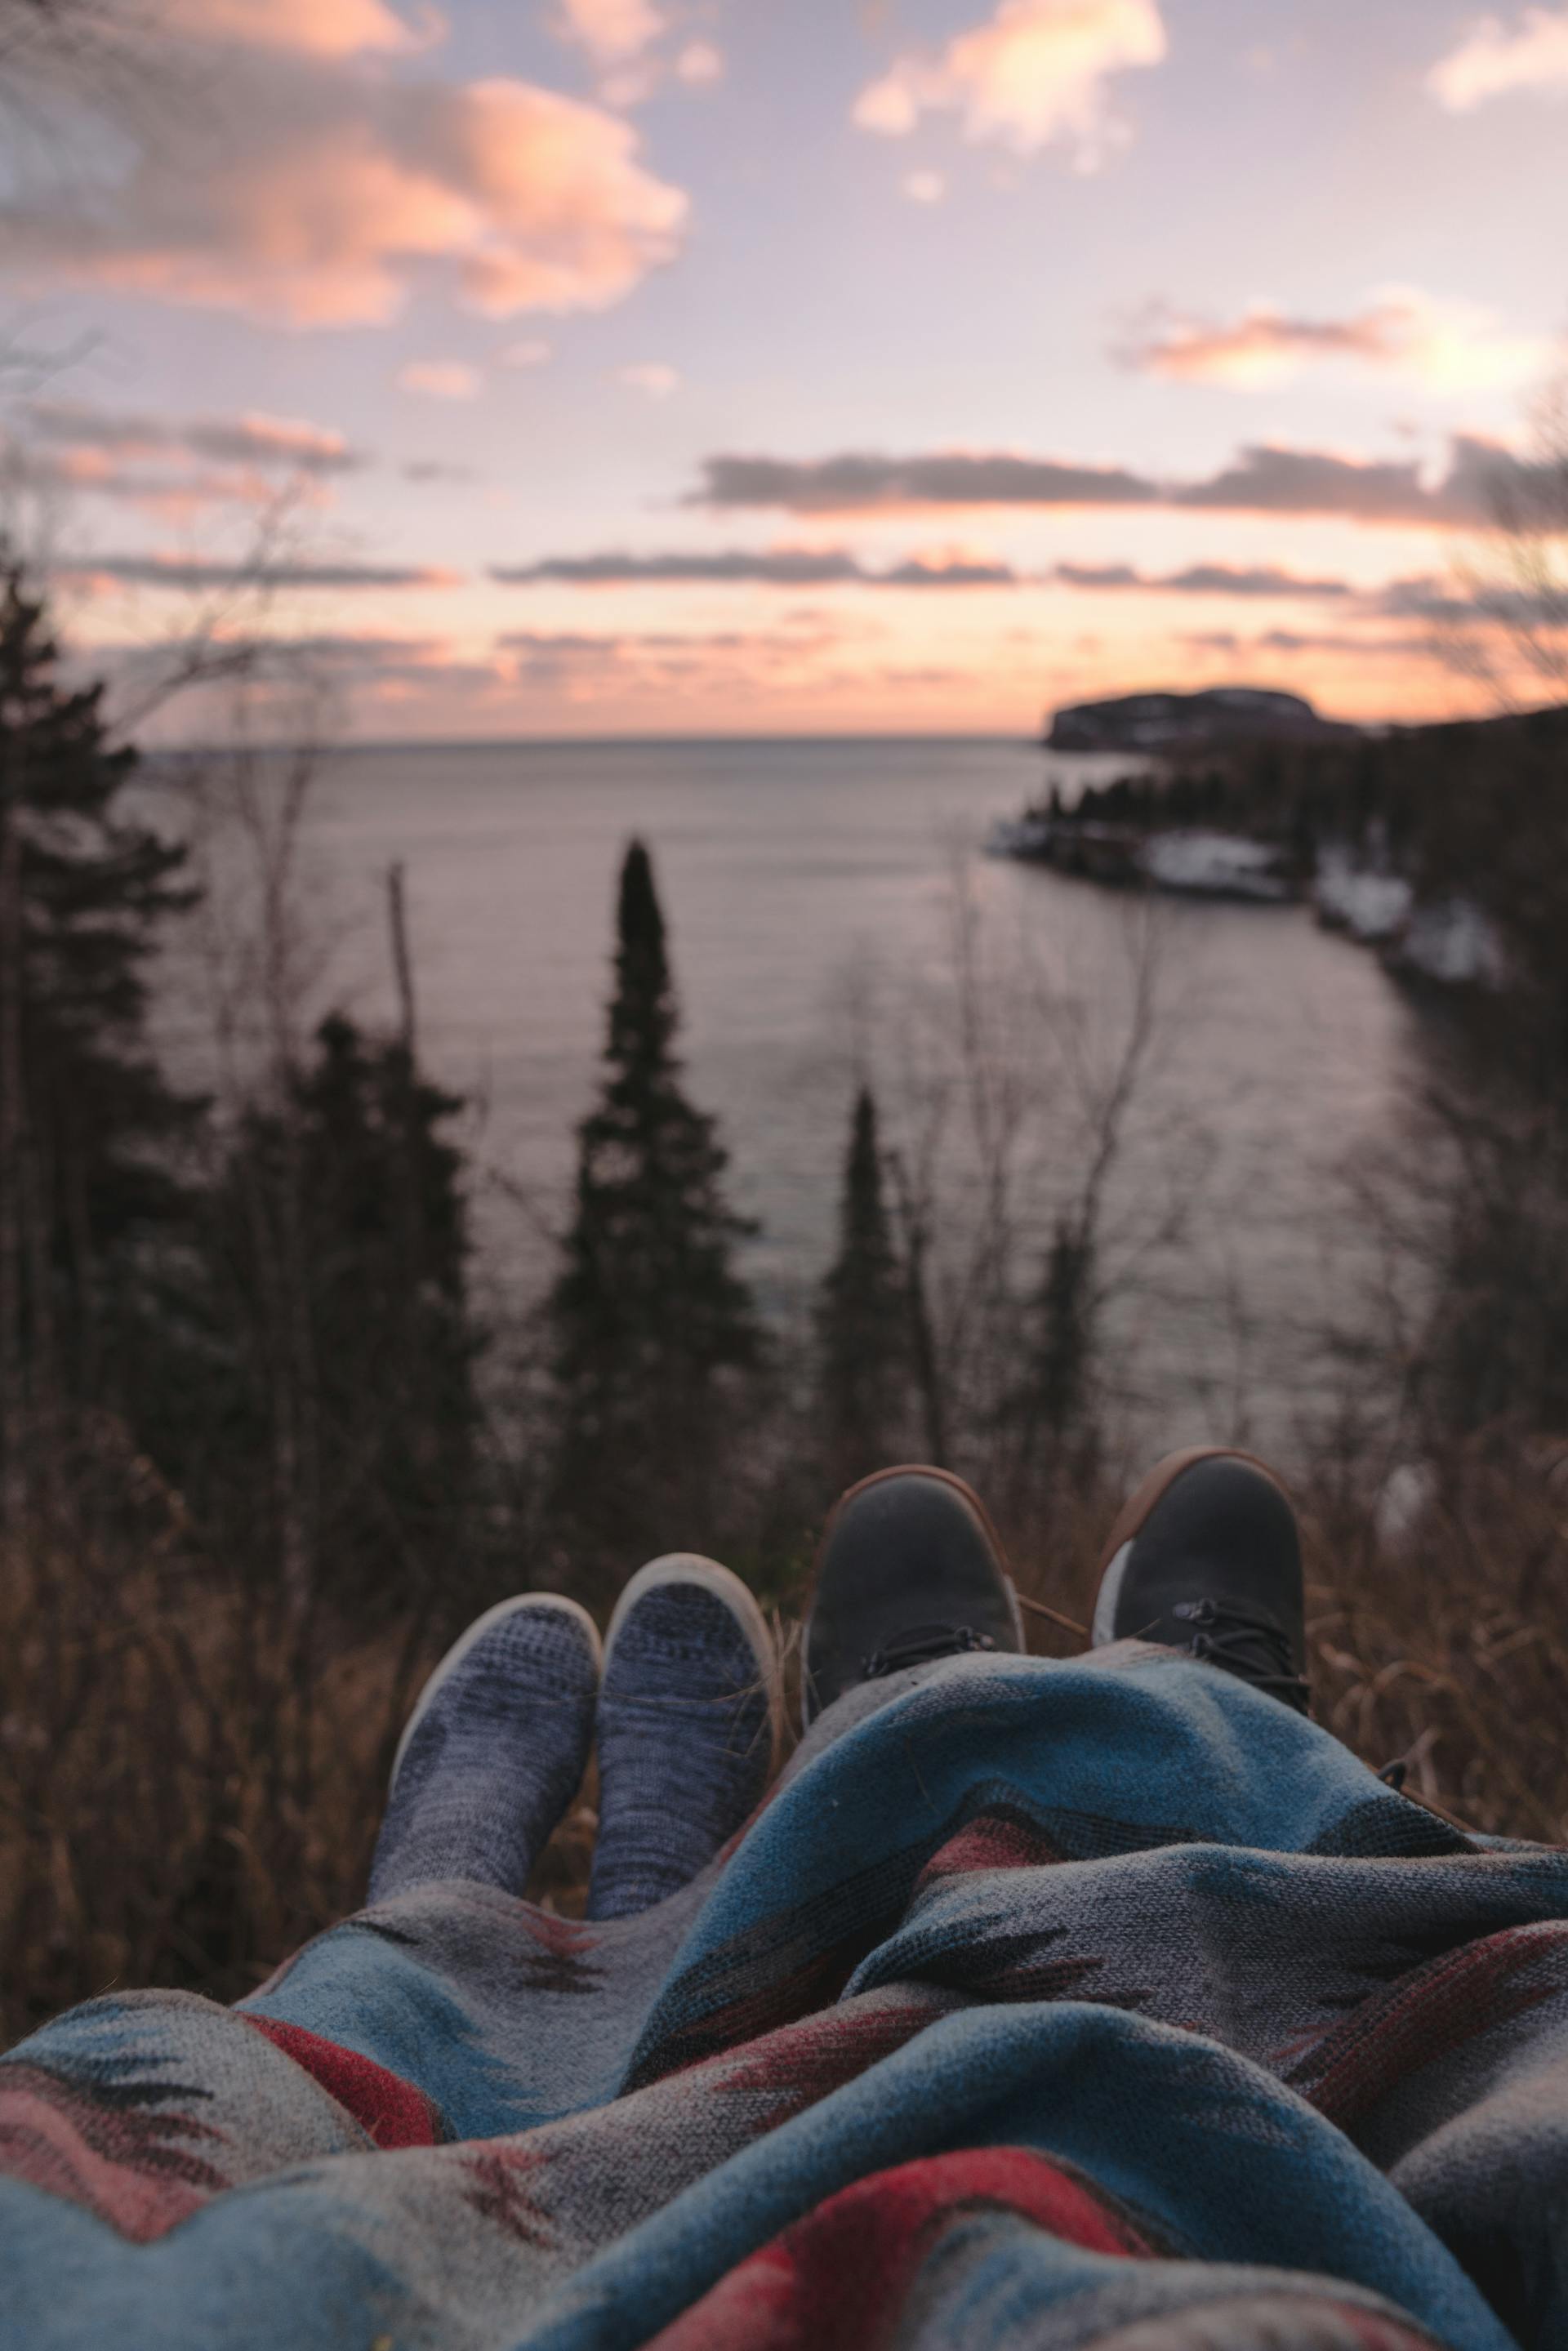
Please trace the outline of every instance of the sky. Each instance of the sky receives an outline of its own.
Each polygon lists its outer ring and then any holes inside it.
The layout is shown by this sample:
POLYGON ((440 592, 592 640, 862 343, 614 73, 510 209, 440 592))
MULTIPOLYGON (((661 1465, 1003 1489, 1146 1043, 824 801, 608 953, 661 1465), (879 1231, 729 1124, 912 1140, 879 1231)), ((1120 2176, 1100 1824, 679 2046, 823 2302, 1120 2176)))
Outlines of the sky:
POLYGON ((1455 569, 1473 561, 1500 469, 1523 459, 1568 327, 1568 5, 1477 8, 1461 0, 142 0, 120 22, 93 46, 24 63, 0 161, 5 482, 15 532, 49 564, 70 640, 109 667, 146 643, 261 632, 329 687, 342 728, 363 737, 1031 730, 1060 703, 1155 686, 1270 684, 1365 720, 1453 715, 1478 695, 1450 642, 1455 569))

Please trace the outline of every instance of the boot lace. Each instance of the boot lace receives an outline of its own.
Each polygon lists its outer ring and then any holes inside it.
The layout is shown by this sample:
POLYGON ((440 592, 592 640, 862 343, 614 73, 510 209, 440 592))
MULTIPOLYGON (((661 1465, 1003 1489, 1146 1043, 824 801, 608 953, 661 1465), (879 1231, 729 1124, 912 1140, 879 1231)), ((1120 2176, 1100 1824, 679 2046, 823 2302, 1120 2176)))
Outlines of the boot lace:
POLYGON ((1240 1614, 1206 1597, 1175 1604, 1173 1615, 1200 1626, 1188 1646, 1189 1653, 1273 1694, 1301 1713, 1307 1712, 1311 1695, 1308 1683, 1294 1671, 1290 1637, 1281 1627, 1265 1616, 1240 1614))
POLYGON ((891 1638, 883 1646, 861 1658, 861 1678, 867 1680, 881 1678, 909 1667, 956 1654, 995 1651, 995 1640, 967 1626, 935 1624, 914 1627, 891 1638))

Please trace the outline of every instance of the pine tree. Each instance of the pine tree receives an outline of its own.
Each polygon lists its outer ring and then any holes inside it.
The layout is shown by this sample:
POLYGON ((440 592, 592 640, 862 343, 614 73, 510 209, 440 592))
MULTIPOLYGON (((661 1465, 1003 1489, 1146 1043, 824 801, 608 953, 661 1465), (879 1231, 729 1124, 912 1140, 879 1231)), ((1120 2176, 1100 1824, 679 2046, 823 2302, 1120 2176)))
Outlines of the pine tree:
POLYGON ((289 1527, 304 1554, 298 1599, 328 1599, 361 1616, 425 1596, 461 1603, 479 1415, 472 1375, 480 1343, 467 1299, 468 1236, 460 1152, 441 1132, 463 1104, 420 1076, 406 1041, 371 1040, 340 1013, 320 1025, 314 1061, 290 1079, 285 1101, 246 1114, 204 1211, 195 1321, 165 1369, 162 1445, 221 1553, 267 1570, 289 1555, 289 1527))
POLYGON ((841 1194, 838 1254, 822 1284, 817 1312, 818 1396, 824 1454, 831 1483, 842 1487, 884 1464, 894 1453, 906 1406, 910 1366, 909 1299, 888 1216, 875 1101, 869 1086, 862 1085, 853 1106, 841 1194))
POLYGON ((125 800, 137 767, 134 750, 110 746, 99 684, 71 690, 63 684, 44 608, 14 562, 0 570, 0 1434, 7 1505, 18 1504, 30 1426, 46 1405, 126 1391, 136 1303, 138 1244, 183 1211, 174 1157, 202 1108, 169 1087, 146 1045, 147 965, 166 918, 192 902, 180 879, 183 852, 129 814, 125 800))
POLYGON ((599 1565, 635 1565, 634 1552, 669 1543, 695 1544, 714 1527, 718 1472, 728 1437, 733 1377, 759 1364, 762 1342, 751 1296, 733 1267, 734 1246, 752 1228, 729 1210, 722 1184, 728 1159, 712 1120, 687 1101, 674 1049, 679 1017, 651 861, 643 842, 631 841, 620 876, 614 991, 609 1012, 601 1098, 580 1128, 575 1212, 548 1310, 559 1429, 550 1497, 555 1523, 596 1553, 599 1565))
POLYGON ((1036 1425, 1059 1443, 1082 1419, 1089 1403, 1095 1337, 1094 1252, 1092 1241, 1071 1218, 1060 1220, 1048 1252, 1043 1278, 1035 1304, 1035 1336, 1029 1377, 1029 1391, 1036 1425))
POLYGON ((1102 1440, 1096 1379, 1101 1303, 1093 1230, 1081 1212, 1058 1216, 1039 1280, 1024 1305, 1018 1375, 1003 1395, 998 1431, 1005 1438, 1006 1487, 1010 1509, 1016 1515, 1049 1524, 1064 1494, 1093 1479, 1102 1440))

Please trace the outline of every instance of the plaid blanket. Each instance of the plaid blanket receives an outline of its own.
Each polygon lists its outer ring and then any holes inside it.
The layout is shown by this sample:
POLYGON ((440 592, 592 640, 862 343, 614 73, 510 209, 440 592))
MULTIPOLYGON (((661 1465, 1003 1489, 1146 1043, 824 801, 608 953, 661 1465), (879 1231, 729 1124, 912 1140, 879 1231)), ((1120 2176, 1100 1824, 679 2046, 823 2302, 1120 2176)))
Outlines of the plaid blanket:
POLYGON ((0 2344, 132 2351, 1403 2351, 1568 2346, 1568 1853, 1468 1838, 1382 1784, 1323 1731, 1226 1675, 1128 1644, 1068 1665, 989 1656, 950 1659, 851 1693, 817 1723, 746 1834, 691 1887, 641 1918, 585 1926, 475 1884, 429 1886, 363 1912, 313 1941, 238 2010, 176 1993, 111 1994, 63 2015, 0 2060, 0 2344))

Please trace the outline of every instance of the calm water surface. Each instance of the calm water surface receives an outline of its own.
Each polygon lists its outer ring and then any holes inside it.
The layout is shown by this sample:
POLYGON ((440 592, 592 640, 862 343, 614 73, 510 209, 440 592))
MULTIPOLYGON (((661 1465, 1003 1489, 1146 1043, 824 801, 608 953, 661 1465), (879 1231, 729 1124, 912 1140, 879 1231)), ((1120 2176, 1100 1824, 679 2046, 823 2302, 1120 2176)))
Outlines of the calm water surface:
MULTIPOLYGON (((1030 952, 1093 1030, 1103 1002, 1107 1050, 1126 990, 1128 903, 1051 873, 977 854, 991 823, 1040 787, 1046 766, 1040 751, 997 739, 381 747, 333 755, 319 785, 314 830, 336 946, 330 988, 366 1015, 391 1009, 381 889, 390 862, 405 864, 416 954, 422 1051, 434 1073, 481 1103, 479 1225, 487 1264, 516 1280, 538 1280, 571 1167, 573 1125, 591 1100, 601 1033, 616 862, 633 831, 650 843, 670 925, 692 1092, 723 1118, 738 1205, 761 1223, 749 1270, 774 1302, 800 1302, 829 1249, 849 1090, 861 1060, 918 1091, 920 1047, 911 1008, 942 988, 951 960, 956 865, 984 936, 1007 963, 1030 952)), ((1304 911, 1167 903, 1160 917, 1163 1027, 1146 1092, 1187 1126, 1179 1155, 1164 1116, 1145 1116, 1119 1177, 1118 1224, 1145 1242, 1138 1289, 1116 1307, 1118 1354, 1143 1432, 1175 1442, 1211 1428, 1277 1435, 1314 1401, 1313 1343, 1326 1316, 1354 1313, 1367 1270, 1335 1207, 1334 1170, 1347 1153, 1392 1131, 1410 1057, 1410 1015, 1371 956, 1317 929, 1304 911), (1187 1200, 1180 1245, 1153 1246, 1147 1205, 1168 1176, 1187 1200)), ((1069 784, 1106 762, 1056 760, 1051 768, 1069 784)))

